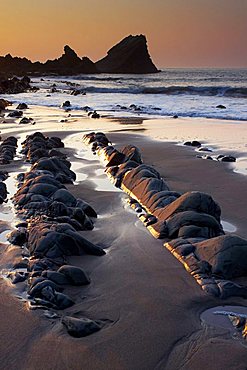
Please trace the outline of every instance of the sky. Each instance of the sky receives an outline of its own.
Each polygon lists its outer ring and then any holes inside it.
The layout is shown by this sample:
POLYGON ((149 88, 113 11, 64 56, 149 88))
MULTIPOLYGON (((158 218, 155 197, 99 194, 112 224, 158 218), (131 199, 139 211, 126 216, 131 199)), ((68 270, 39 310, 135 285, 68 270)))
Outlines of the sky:
POLYGON ((62 54, 63 47, 66 43, 73 48, 79 56, 87 56, 94 61, 102 58, 111 47, 129 34, 145 34, 147 38, 149 51, 155 64, 160 67, 247 67, 247 0, 81 0, 0 0, 1 7, 0 20, 0 56, 10 53, 14 56, 25 56, 34 61, 38 60, 43 61, 56 58, 62 54))

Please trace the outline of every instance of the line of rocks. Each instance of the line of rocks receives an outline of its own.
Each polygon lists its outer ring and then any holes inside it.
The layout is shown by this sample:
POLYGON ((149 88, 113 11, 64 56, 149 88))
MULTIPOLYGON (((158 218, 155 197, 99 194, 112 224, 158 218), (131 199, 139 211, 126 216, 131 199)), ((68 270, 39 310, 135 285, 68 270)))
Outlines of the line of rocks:
MULTIPOLYGON (((220 162, 227 162, 229 163, 236 162, 236 158, 234 156, 225 154, 220 154, 216 156, 211 155, 207 154, 199 155, 199 154, 195 156, 198 158, 212 160, 214 160, 220 162)), ((199 141, 195 140, 191 141, 187 141, 183 143, 183 145, 195 148, 195 150, 196 150, 201 153, 209 153, 213 152, 213 150, 207 147, 204 147, 199 141)))
MULTIPOLYGON (((62 292, 66 285, 82 286, 90 283, 90 279, 84 270, 78 267, 67 265, 66 256, 89 254, 97 256, 101 256, 105 254, 104 250, 90 242, 81 235, 80 230, 93 230, 93 220, 97 217, 97 213, 90 205, 80 198, 76 199, 71 192, 67 190, 65 184, 72 184, 76 177, 75 173, 70 168, 71 164, 66 158, 65 154, 61 151, 64 145, 59 137, 46 137, 41 132, 37 132, 28 136, 22 144, 22 153, 32 165, 29 172, 19 174, 17 178, 19 189, 12 198, 17 214, 23 221, 16 225, 16 229, 11 232, 8 237, 9 243, 22 247, 22 258, 13 266, 14 270, 8 275, 13 284, 25 281, 27 282, 27 295, 30 309, 42 308, 50 318, 59 317, 57 310, 63 310, 74 305, 75 301, 62 292)), ((69 316, 63 316, 61 321, 71 335, 75 337, 85 336, 101 329, 104 324, 98 320, 94 321, 84 317, 80 318, 69 316)))
POLYGON ((8 201, 7 198, 8 193, 6 184, 4 182, 9 176, 7 171, 0 171, 0 204, 4 204, 3 203, 8 201))
POLYGON ((247 241, 236 235, 225 235, 221 223, 221 208, 210 195, 200 192, 189 192, 182 194, 170 190, 167 184, 157 171, 152 167, 142 163, 140 152, 136 147, 130 145, 118 151, 110 144, 109 139, 102 133, 92 132, 83 136, 83 142, 87 145, 91 145, 92 151, 98 154, 106 167, 105 171, 112 182, 130 196, 129 203, 134 210, 139 214, 139 218, 155 238, 166 239, 164 245, 184 266, 196 280, 203 290, 212 295, 223 299, 233 296, 247 297, 247 287, 235 283, 230 279, 247 276, 247 241))
MULTIPOLYGON (((16 108, 10 111, 9 111, 7 107, 12 105, 12 103, 6 100, 2 99, 0 99, 0 112, 2 112, 1 115, 3 118, 6 117, 14 118, 19 120, 18 124, 30 124, 34 125, 35 123, 35 121, 30 117, 22 116, 24 115, 24 111, 28 109, 28 105, 25 103, 19 103, 16 107, 16 108)), ((3 120, 2 123, 7 123, 7 120, 3 120)))
MULTIPOLYGON (((10 136, 5 139, 4 139, 0 145, 0 165, 4 165, 12 163, 11 162, 14 158, 16 154, 17 148, 17 140, 14 136, 10 136)), ((0 171, 0 204, 4 204, 3 203, 8 201, 7 198, 8 193, 6 185, 4 182, 9 176, 7 171, 0 171)))
POLYGON ((17 148, 17 140, 15 137, 11 136, 10 136, 5 139, 4 139, 0 145, 0 165, 2 165, 9 164, 14 158, 16 154, 17 148))

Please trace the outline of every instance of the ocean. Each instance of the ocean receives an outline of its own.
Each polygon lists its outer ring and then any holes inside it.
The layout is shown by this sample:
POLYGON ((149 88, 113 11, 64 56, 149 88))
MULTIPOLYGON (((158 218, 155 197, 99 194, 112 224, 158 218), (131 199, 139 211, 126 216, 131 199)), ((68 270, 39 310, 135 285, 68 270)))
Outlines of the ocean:
POLYGON ((70 100, 73 109, 80 109, 86 106, 103 114, 114 116, 131 117, 135 116, 152 117, 168 117, 176 115, 183 117, 196 117, 243 121, 247 120, 247 69, 164 69, 159 74, 137 75, 111 75, 107 74, 70 76, 55 77, 32 78, 32 85, 41 88, 38 92, 4 96, 15 102, 24 101, 28 104, 50 106, 60 106, 63 101, 70 100), (74 96, 70 95, 73 89, 80 90, 87 94, 74 96), (215 108, 219 105, 224 105, 226 109, 215 108), (55 92, 51 93, 52 88, 56 88, 55 92))

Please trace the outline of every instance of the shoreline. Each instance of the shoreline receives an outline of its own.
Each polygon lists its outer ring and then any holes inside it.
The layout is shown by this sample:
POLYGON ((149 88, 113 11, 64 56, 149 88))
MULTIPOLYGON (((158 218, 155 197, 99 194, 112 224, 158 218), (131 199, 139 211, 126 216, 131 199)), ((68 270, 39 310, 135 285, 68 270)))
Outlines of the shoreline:
MULTIPOLYGON (((138 117, 133 120, 124 118, 122 119, 101 118, 100 120, 93 120, 84 115, 78 115, 71 111, 72 117, 69 117, 67 122, 59 123, 69 115, 63 109, 57 108, 31 106, 24 114, 30 116, 34 116, 37 121, 37 125, 32 126, 28 125, 18 125, 13 118, 10 124, 3 124, 1 135, 4 139, 6 135, 15 133, 18 126, 18 137, 25 137, 26 133, 31 133, 40 129, 48 134, 58 134, 56 130, 58 124, 59 130, 59 137, 64 139, 70 135, 79 134, 82 128, 82 133, 95 130, 103 131, 112 135, 117 135, 122 133, 123 135, 134 134, 133 141, 150 141, 150 146, 168 146, 170 152, 177 152, 176 147, 180 154, 175 162, 180 161, 185 162, 189 159, 193 159, 196 170, 200 175, 209 169, 213 168, 214 178, 217 180, 217 168, 221 172, 221 167, 228 173, 235 176, 242 190, 244 198, 246 192, 243 184, 246 177, 245 158, 247 163, 247 159, 242 151, 232 151, 228 149, 223 153, 237 155, 237 162, 233 163, 226 163, 214 161, 203 160, 195 157, 198 153, 195 148, 182 145, 182 142, 189 140, 199 140, 203 136, 202 145, 208 146, 207 137, 200 134, 196 134, 197 126, 190 131, 187 126, 196 126, 200 123, 199 131, 206 135, 207 128, 203 126, 202 120, 197 120, 197 122, 186 122, 186 126, 182 130, 180 129, 181 119, 153 120, 143 120, 138 117), (171 130, 180 131, 181 142, 176 133, 172 136, 171 130), (49 119, 51 126, 52 130, 47 130, 47 119, 49 119), (238 168, 239 160, 243 169, 238 168)), ((195 189, 207 192, 210 192, 211 184, 200 180, 200 186, 196 185, 195 189)), ((233 225, 238 227, 239 217, 236 217, 238 221, 234 222, 235 216, 230 216, 225 221, 233 225)), ((211 120, 211 124, 215 127, 215 131, 219 135, 222 122, 218 123, 218 127, 215 126, 215 120, 211 120)), ((181 192, 192 190, 180 184, 176 189, 181 192)), ((220 154, 224 149, 215 145, 213 154, 220 154)), ((216 196, 222 199, 220 191, 216 191, 216 196)), ((240 229, 245 230, 242 219, 240 229)), ((158 170, 162 173, 163 169, 158 164, 158 170)), ((221 188, 217 181, 216 189, 221 188)), ((247 133, 247 124, 243 131, 247 133)), ((166 178, 166 173, 164 167, 164 178, 166 178)), ((168 169, 173 172, 173 167, 168 169)), ((195 175, 194 170, 192 170, 192 175, 195 175)), ((236 213, 227 211, 229 214, 236 213)), ((153 167, 157 166, 155 161, 153 167)), ((189 182, 185 178, 185 183, 189 182)), ((128 139, 124 142, 128 143, 128 139)))
MULTIPOLYGON (((88 176, 76 185, 68 185, 68 189, 76 196, 81 196, 94 207, 99 215, 93 231, 83 231, 82 235, 92 242, 106 247, 107 254, 98 260, 89 256, 69 257, 69 263, 85 268, 92 279, 92 283, 81 290, 75 306, 66 310, 66 314, 86 314, 91 318, 108 320, 108 327, 87 338, 76 339, 68 337, 55 320, 43 318, 41 312, 25 310, 23 303, 12 297, 11 289, 7 288, 4 281, 0 281, 2 310, 0 315, 1 319, 2 344, 0 352, 3 359, 2 366, 12 370, 18 366, 22 369, 66 368, 81 369, 82 366, 93 370, 105 369, 106 363, 113 369, 136 369, 141 370, 160 369, 175 370, 181 367, 186 370, 197 369, 231 369, 237 366, 241 370, 246 368, 247 349, 238 341, 234 340, 227 329, 203 325, 200 320, 200 314, 209 308, 224 304, 231 305, 247 305, 244 299, 235 297, 222 300, 205 295, 179 262, 162 246, 162 241, 155 240, 145 229, 131 209, 124 205, 125 193, 116 191, 97 189, 96 183, 90 180, 103 178, 110 183, 97 156, 90 156, 81 139, 84 133, 94 130, 104 130, 117 148, 129 143, 133 144, 141 149, 144 161, 158 170, 172 189, 184 192, 190 190, 207 191, 222 207, 223 219, 238 226, 237 233, 246 238, 246 210, 247 205, 246 188, 247 180, 246 176, 235 174, 228 164, 211 161, 202 161, 195 157, 195 152, 184 146, 175 145, 171 142, 158 141, 148 137, 151 123, 137 124, 127 127, 114 124, 107 120, 79 119, 75 122, 57 123, 66 113, 57 109, 52 116, 49 110, 37 112, 36 125, 20 127, 21 135, 28 134, 28 130, 35 131, 41 130, 48 135, 60 136, 66 143, 70 160, 79 164, 75 170, 88 176), (77 148, 82 149, 78 157, 77 148), (231 185, 225 188, 225 183, 231 185)), ((9 167, 13 170, 19 162, 12 161, 9 167)), ((16 124, 9 129, 12 134, 16 132, 16 124)), ((71 295, 76 293, 70 288, 65 288, 71 295)), ((33 115, 32 108, 29 115, 33 115)))
MULTIPOLYGON (((103 126, 105 131, 112 130, 117 130, 117 127, 114 129, 114 123, 121 125, 122 128, 118 131, 135 131, 156 140, 164 142, 172 142, 183 147, 183 143, 187 141, 197 140, 201 142, 203 147, 208 147, 212 149, 212 152, 195 152, 195 155, 201 154, 202 155, 210 154, 214 155, 223 154, 237 156, 237 161, 230 164, 236 173, 247 174, 247 166, 246 143, 244 139, 247 135, 247 121, 239 121, 216 119, 209 119, 194 117, 180 117, 176 119, 172 117, 155 118, 142 117, 137 115, 132 117, 116 117, 115 116, 101 116, 100 123, 103 119, 103 126), (237 131, 235 129, 237 124, 237 131)), ((89 130, 91 126, 96 130, 101 130, 102 124, 97 125, 97 120, 91 120, 83 110, 70 110, 71 118, 63 109, 56 107, 30 105, 30 109, 24 112, 27 117, 34 112, 38 112, 38 117, 39 123, 45 123, 44 116, 46 116, 48 110, 50 119, 54 124, 59 122, 59 129, 63 131, 68 129, 72 130, 76 129, 79 122, 86 125, 85 130, 89 130)), ((13 119, 8 119, 11 125, 6 132, 13 132, 16 128, 16 124, 13 119)), ((19 131, 27 131, 23 124, 19 131)))

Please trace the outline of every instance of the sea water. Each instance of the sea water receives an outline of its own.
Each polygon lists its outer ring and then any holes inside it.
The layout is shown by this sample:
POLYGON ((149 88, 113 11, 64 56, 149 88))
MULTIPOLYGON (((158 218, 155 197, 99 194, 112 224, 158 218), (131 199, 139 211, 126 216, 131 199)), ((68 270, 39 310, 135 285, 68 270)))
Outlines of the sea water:
POLYGON ((114 75, 106 74, 53 77, 32 78, 32 86, 38 86, 40 91, 15 95, 8 95, 4 97, 15 102, 25 102, 29 104, 59 107, 66 100, 70 100, 73 109, 81 109, 86 106, 103 114, 114 116, 130 117, 138 116, 154 118, 172 116, 177 115, 181 117, 198 117, 228 120, 247 121, 247 69, 164 69, 160 73, 143 75, 114 75), (76 96, 70 95, 73 89, 80 90, 86 94, 76 96), (226 109, 217 108, 219 104, 224 105, 226 109), (55 87, 57 91, 50 92, 55 87))

